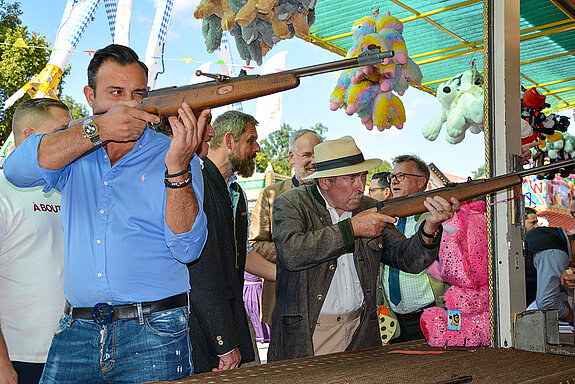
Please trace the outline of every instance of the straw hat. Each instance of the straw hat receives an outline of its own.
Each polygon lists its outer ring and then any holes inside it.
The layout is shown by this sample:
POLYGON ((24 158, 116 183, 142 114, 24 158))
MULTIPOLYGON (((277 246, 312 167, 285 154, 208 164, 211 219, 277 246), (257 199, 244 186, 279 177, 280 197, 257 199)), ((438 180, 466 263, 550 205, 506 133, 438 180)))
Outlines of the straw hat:
POLYGON ((315 146, 314 151, 316 167, 316 172, 303 179, 313 179, 325 177, 332 177, 357 173, 364 172, 377 167, 382 164, 382 160, 378 159, 373 159, 365 160, 362 153, 351 136, 345 136, 335 140, 326 141, 315 146))

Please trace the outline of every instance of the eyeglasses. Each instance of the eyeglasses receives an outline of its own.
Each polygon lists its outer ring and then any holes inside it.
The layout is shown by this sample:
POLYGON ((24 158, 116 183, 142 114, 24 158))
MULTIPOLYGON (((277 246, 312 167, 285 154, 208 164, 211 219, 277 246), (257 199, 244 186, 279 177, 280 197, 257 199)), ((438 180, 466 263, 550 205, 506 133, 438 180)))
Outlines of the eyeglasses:
POLYGON ((575 211, 570 211, 571 216, 575 218, 575 211))
POLYGON ((421 175, 412 174, 404 173, 399 172, 401 173, 395 174, 390 174, 388 177, 388 181, 391 183, 394 178, 398 182, 402 182, 405 180, 406 176, 421 177, 425 177, 421 175))

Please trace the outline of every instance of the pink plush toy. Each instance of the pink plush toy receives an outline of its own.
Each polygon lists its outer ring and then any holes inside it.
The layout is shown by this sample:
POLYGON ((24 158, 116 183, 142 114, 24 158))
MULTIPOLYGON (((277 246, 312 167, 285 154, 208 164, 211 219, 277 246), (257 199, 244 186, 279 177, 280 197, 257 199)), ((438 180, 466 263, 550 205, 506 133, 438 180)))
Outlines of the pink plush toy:
POLYGON ((449 316, 446 310, 436 307, 426 309, 421 317, 420 323, 422 331, 430 346, 436 347, 451 346, 490 346, 490 336, 487 240, 485 208, 485 202, 477 202, 469 204, 464 204, 459 212, 455 214, 453 218, 444 223, 444 230, 439 257, 439 278, 451 284, 444 297, 447 310, 459 310, 449 316))

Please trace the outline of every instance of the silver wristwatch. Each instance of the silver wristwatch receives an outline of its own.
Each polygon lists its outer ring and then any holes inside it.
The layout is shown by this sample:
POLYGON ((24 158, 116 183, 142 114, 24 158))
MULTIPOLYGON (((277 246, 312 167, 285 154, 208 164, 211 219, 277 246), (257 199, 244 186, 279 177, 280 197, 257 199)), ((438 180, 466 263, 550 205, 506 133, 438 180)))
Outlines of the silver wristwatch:
POLYGON ((87 138, 90 139, 94 146, 98 146, 102 144, 101 140, 100 139, 97 125, 96 125, 90 117, 83 122, 82 133, 82 135, 87 138))

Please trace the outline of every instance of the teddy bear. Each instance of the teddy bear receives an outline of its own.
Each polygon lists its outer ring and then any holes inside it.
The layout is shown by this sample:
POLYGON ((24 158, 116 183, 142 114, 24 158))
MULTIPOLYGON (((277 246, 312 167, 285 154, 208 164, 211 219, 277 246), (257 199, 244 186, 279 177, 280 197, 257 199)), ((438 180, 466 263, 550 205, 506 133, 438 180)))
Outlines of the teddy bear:
POLYGON ((423 136, 427 139, 431 141, 435 140, 439 134, 444 123, 445 123, 447 132, 446 139, 450 144, 459 144, 465 137, 465 133, 468 129, 471 133, 476 134, 483 131, 484 116, 483 109, 484 100, 483 91, 483 79, 475 67, 458 75, 439 85, 436 96, 441 105, 441 109, 429 122, 425 124, 422 130, 423 136))
POLYGON ((366 128, 371 131, 374 127, 381 131, 394 126, 401 130, 406 120, 405 110, 402 102, 393 92, 403 95, 410 85, 421 84, 422 74, 416 63, 407 56, 407 50, 402 36, 403 26, 399 19, 392 17, 388 11, 386 14, 375 18, 371 16, 363 17, 355 21, 351 28, 352 45, 347 53, 346 58, 356 57, 364 52, 378 48, 381 51, 387 51, 394 47, 395 58, 388 58, 379 64, 355 68, 341 72, 336 85, 330 97, 330 110, 336 110, 342 107, 348 115, 357 114, 366 128))
POLYGON ((452 285, 445 293, 444 300, 447 310, 437 307, 425 309, 420 320, 421 329, 429 345, 433 347, 456 346, 490 346, 489 276, 488 271, 487 227, 486 206, 484 201, 469 203, 463 203, 460 211, 442 225, 444 229, 440 247, 438 269, 439 276, 431 276, 444 281, 452 285))
POLYGON ((296 34, 303 37, 309 36, 309 29, 315 20, 315 5, 317 0, 202 0, 195 11, 194 16, 202 20, 202 30, 206 44, 207 52, 212 53, 221 44, 222 30, 229 30, 236 41, 236 46, 241 58, 249 65, 251 61, 255 61, 260 66, 263 62, 263 56, 276 44, 283 39, 293 38, 296 34))

